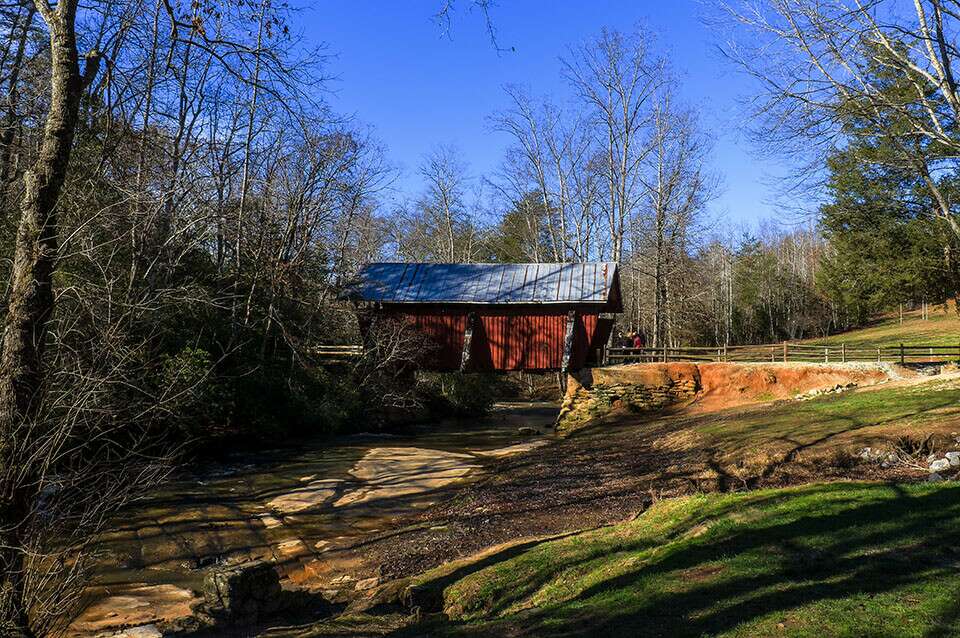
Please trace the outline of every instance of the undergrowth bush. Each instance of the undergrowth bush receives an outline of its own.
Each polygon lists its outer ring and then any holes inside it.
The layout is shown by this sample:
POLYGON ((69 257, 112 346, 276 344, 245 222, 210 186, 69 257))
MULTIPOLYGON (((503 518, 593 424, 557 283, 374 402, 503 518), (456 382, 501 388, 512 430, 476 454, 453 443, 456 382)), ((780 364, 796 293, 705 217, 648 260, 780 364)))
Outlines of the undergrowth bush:
POLYGON ((209 353, 201 348, 185 347, 174 355, 162 354, 157 394, 170 422, 174 424, 187 439, 204 438, 223 429, 229 421, 234 404, 229 385, 215 373, 214 366, 209 353))
POLYGON ((419 378, 418 389, 421 399, 431 415, 436 417, 451 416, 463 417, 484 415, 489 411, 498 396, 502 396, 506 389, 504 380, 500 377, 487 374, 456 373, 423 373, 419 378))
POLYGON ((271 367, 265 367, 253 373, 236 379, 236 402, 235 423, 240 434, 255 439, 272 439, 285 436, 306 436, 318 434, 333 434, 351 430, 351 423, 362 422, 363 398, 348 374, 340 373, 320 367, 312 369, 301 368, 281 370, 271 367))

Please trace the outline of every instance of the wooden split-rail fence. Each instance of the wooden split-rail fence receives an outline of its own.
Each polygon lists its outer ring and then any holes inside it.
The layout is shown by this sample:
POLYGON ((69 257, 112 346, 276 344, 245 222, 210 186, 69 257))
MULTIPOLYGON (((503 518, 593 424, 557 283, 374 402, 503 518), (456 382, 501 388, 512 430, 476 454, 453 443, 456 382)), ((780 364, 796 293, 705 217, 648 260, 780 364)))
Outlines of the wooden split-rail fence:
POLYGON ((600 358, 606 365, 643 362, 797 362, 820 363, 870 362, 917 363, 939 363, 951 361, 960 361, 960 340, 956 345, 899 345, 878 347, 850 346, 845 344, 823 345, 792 343, 712 347, 685 347, 605 348, 600 358))
MULTIPOLYGON (((605 365, 647 362, 778 362, 836 363, 857 362, 926 363, 940 363, 960 360, 960 340, 956 345, 899 345, 877 347, 853 346, 844 344, 822 345, 799 343, 790 343, 717 347, 701 346, 632 348, 608 347, 598 353, 598 361, 605 365)), ((313 352, 319 358, 332 361, 345 361, 363 355, 363 347, 359 345, 327 345, 314 347, 313 352)))
POLYGON ((359 345, 322 345, 312 347, 313 354, 319 358, 330 361, 338 361, 347 360, 362 356, 363 352, 363 346, 359 345))

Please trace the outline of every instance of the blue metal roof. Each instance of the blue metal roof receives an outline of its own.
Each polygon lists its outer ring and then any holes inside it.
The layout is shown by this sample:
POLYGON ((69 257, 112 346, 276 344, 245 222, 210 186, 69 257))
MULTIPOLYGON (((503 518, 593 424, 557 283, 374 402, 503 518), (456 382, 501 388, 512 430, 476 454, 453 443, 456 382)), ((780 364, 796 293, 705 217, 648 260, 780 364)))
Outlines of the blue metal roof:
POLYGON ((370 263, 359 272, 359 282, 348 290, 348 297, 359 301, 393 303, 532 304, 569 303, 605 304, 610 300, 617 267, 616 262, 597 262, 593 263, 458 264, 438 263, 370 263))

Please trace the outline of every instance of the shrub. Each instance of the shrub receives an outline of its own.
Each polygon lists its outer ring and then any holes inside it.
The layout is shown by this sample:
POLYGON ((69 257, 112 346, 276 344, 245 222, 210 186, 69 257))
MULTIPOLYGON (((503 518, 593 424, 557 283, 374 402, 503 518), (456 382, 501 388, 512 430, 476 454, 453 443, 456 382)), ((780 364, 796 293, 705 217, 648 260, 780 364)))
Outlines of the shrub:
POLYGON ((498 396, 502 394, 503 380, 493 375, 458 373, 431 373, 421 375, 418 385, 419 392, 432 415, 437 416, 478 416, 488 412, 498 396))
POLYGON ((202 438, 219 431, 228 423, 233 404, 230 389, 215 373, 209 352, 199 348, 186 347, 173 355, 166 354, 162 356, 158 387, 158 395, 171 423, 189 438, 202 438))

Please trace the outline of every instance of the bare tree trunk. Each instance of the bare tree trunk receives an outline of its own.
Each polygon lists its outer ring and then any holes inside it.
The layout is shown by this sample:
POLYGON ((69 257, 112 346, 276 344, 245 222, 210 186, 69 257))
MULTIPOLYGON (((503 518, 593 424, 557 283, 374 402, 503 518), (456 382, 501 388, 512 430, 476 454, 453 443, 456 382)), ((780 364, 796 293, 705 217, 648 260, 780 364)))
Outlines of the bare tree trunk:
POLYGON ((6 198, 9 184, 13 180, 11 167, 14 143, 17 129, 18 89, 19 75, 23 62, 27 38, 37 9, 34 5, 30 5, 20 26, 21 28, 10 73, 5 119, 0 137, 0 216, 6 208, 6 198))
MULTIPOLYGON (((15 438, 22 424, 34 416, 43 382, 42 358, 48 322, 54 309, 53 281, 58 245, 56 206, 64 182, 78 120, 79 107, 85 79, 90 80, 99 66, 99 54, 95 51, 87 55, 85 74, 81 74, 76 44, 75 23, 77 0, 61 0, 54 11, 44 0, 38 0, 38 8, 50 32, 51 78, 50 104, 39 154, 35 163, 24 175, 24 186, 11 280, 10 293, 0 356, 0 471, 17 464, 15 438)), ((0 493, 0 600, 0 627, 6 635, 31 636, 24 592, 24 558, 18 523, 28 509, 35 488, 6 484, 0 493)))
MULTIPOLYGON (((263 42, 267 8, 269 0, 264 0, 261 4, 258 19, 258 33, 256 43, 256 51, 255 64, 251 84, 251 93, 244 145, 243 167, 241 180, 239 205, 237 215, 235 245, 235 263, 233 313, 235 316, 237 308, 237 298, 241 281, 243 263, 242 258, 244 217, 249 190, 252 143, 255 135, 254 128, 256 121, 260 84, 261 58, 261 49, 263 42)), ((250 289, 244 320, 244 326, 248 324, 250 313, 250 301, 254 295, 255 280, 250 289)))

